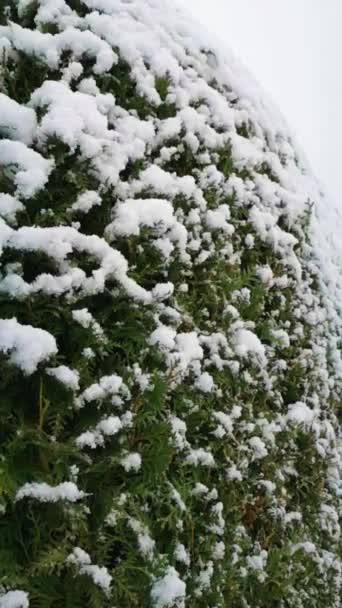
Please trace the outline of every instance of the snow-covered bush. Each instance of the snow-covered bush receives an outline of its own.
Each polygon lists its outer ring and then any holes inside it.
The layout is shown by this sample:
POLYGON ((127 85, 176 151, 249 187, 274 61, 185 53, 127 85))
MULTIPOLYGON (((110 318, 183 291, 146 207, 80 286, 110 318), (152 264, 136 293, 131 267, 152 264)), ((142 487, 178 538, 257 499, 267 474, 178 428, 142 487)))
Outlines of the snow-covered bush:
POLYGON ((311 207, 320 194, 306 172, 281 119, 234 57, 211 49, 209 40, 173 4, 163 0, 9 0, 1 3, 0 184, 0 387, 0 608, 216 608, 337 607, 339 586, 338 459, 336 436, 338 403, 341 398, 341 336, 338 332, 338 316, 324 284, 311 234, 311 207))

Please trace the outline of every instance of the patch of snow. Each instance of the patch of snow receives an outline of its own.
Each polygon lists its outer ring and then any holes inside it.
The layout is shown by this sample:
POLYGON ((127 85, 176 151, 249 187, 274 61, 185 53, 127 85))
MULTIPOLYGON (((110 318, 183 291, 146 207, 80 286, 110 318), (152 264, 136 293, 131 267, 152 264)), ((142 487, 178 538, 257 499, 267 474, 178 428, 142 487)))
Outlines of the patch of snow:
POLYGON ((289 405, 288 408, 287 419, 294 424, 298 424, 309 425, 313 422, 315 416, 314 411, 310 408, 303 402, 300 401, 289 405))
POLYGON ((29 604, 28 593, 20 590, 11 590, 0 595, 0 608, 29 608, 29 604))
POLYGON ((14 171, 14 182, 17 187, 17 193, 24 198, 29 198, 33 196, 46 185, 47 182, 54 165, 53 161, 44 158, 37 152, 27 147, 23 142, 17 141, 12 141, 8 139, 4 139, 0 141, 0 166, 10 167, 17 167, 14 171))
POLYGON ((174 558, 178 561, 185 564, 185 565, 190 566, 191 561, 188 552, 187 552, 185 547, 182 543, 178 543, 175 548, 174 554, 174 558))
POLYGON ((9 362, 20 368, 27 376, 36 371, 39 364, 57 353, 57 346, 55 338, 47 331, 27 325, 22 325, 14 318, 6 320, 0 318, 0 351, 6 355, 9 354, 9 362))
POLYGON ((151 599, 155 608, 184 608, 185 604, 186 586, 185 582, 181 580, 180 576, 173 566, 168 566, 163 577, 157 578, 153 584, 151 592, 151 599))
POLYGON ((215 386, 214 381, 212 375, 207 372, 203 372, 197 379, 195 383, 196 388, 205 393, 209 393, 213 391, 215 386))
POLYGON ((77 60, 84 55, 96 58, 96 62, 93 69, 95 73, 103 73, 111 69, 112 65, 117 62, 117 57, 110 46, 103 40, 89 31, 81 31, 71 26, 56 35, 41 32, 38 30, 31 30, 27 28, 23 28, 17 24, 11 23, 10 25, 1 27, 0 32, 0 36, 6 36, 16 50, 28 52, 37 56, 52 69, 58 68, 62 54, 66 51, 70 51, 72 58, 77 60))
POLYGON ((194 464, 196 466, 201 465, 207 467, 211 467, 215 466, 215 461, 213 456, 211 452, 206 450, 203 448, 198 448, 196 449, 191 449, 189 454, 186 458, 186 462, 190 464, 194 464))
POLYGON ((257 436, 253 436, 248 440, 248 444, 251 449, 253 453, 253 460, 258 460, 264 458, 268 455, 268 452, 265 443, 257 436))
POLYGON ((168 350, 172 350, 175 346, 175 340, 177 333, 174 329, 164 325, 160 325, 156 330, 154 330, 150 336, 149 341, 151 345, 157 344, 160 348, 168 350))
POLYGON ((66 366, 62 365, 54 368, 47 368, 46 372, 50 375, 54 377, 60 382, 65 385, 65 387, 73 391, 79 390, 79 382, 80 378, 78 370, 73 370, 66 366))
POLYGON ((94 206, 100 206, 102 201, 102 200, 98 193, 94 191, 86 191, 79 195, 76 201, 72 205, 70 209, 73 211, 78 212, 85 214, 89 212, 94 206))
POLYGON ((221 204, 217 209, 213 210, 208 210, 206 214, 206 223, 208 227, 214 230, 221 230, 229 236, 231 236, 234 232, 234 227, 228 221, 230 218, 230 210, 228 204, 221 204))
POLYGON ((136 472, 141 468, 142 460, 140 454, 136 453, 131 453, 122 458, 120 462, 120 463, 127 472, 132 471, 136 472))
POLYGON ((15 498, 17 501, 26 498, 34 498, 41 502, 55 502, 59 501, 76 502, 87 496, 84 492, 79 490, 74 482, 64 482, 56 486, 51 486, 46 483, 33 482, 31 483, 27 483, 18 490, 15 498))
POLYGON ((75 442, 78 448, 82 449, 86 447, 93 449, 104 445, 106 437, 111 437, 115 435, 123 428, 123 424, 119 417, 115 416, 110 416, 107 418, 103 419, 97 424, 93 430, 91 429, 87 430, 76 438, 75 442))
POLYGON ((99 586, 106 595, 109 596, 112 579, 112 577, 109 573, 106 567, 102 567, 92 564, 90 556, 85 551, 78 547, 75 547, 72 552, 67 558, 67 562, 75 565, 78 569, 79 574, 83 575, 84 574, 90 577, 93 581, 95 585, 99 586))
POLYGON ((265 361, 265 349, 263 345, 257 336, 251 331, 247 329, 238 329, 234 334, 234 348, 237 355, 241 357, 247 357, 250 355, 256 355, 261 362, 265 361))
POLYGON ((23 143, 27 145, 31 145, 36 134, 37 122, 35 111, 18 103, 4 94, 0 93, 0 132, 9 138, 23 143))
POLYGON ((138 520, 134 518, 129 518, 128 523, 129 527, 133 530, 137 537, 138 543, 139 548, 142 555, 152 560, 155 547, 155 541, 151 537, 148 528, 138 520))
POLYGON ((2 217, 10 223, 14 224, 16 221, 16 213, 24 210, 24 206, 17 198, 12 196, 8 194, 0 193, 0 217, 2 217))

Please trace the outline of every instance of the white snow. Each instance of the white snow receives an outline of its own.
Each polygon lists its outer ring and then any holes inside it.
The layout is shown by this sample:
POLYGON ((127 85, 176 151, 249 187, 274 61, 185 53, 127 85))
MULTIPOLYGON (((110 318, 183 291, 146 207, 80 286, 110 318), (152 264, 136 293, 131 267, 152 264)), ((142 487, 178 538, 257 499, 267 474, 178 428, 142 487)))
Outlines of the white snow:
POLYGON ((190 464, 194 464, 196 466, 201 465, 207 467, 211 467, 215 466, 215 461, 213 456, 210 451, 207 451, 203 448, 198 448, 196 449, 191 449, 189 454, 186 458, 186 462, 190 464))
POLYGON ((245 246, 246 244, 247 248, 252 249, 254 246, 255 241, 254 237, 250 232, 245 238, 245 246))
POLYGON ((253 570, 263 570, 265 567, 267 562, 268 556, 267 550, 263 550, 258 554, 250 556, 247 556, 247 563, 249 567, 253 570))
POLYGON ((282 347, 287 348, 290 346, 290 338, 288 334, 285 330, 281 329, 277 329, 279 330, 272 330, 272 335, 276 340, 282 347))
POLYGON ((270 288, 273 284, 273 272, 269 265, 264 265, 266 266, 260 266, 257 270, 257 274, 261 280, 264 284, 269 286, 270 288))
POLYGON ((129 199, 115 207, 115 219, 111 226, 112 232, 121 236, 138 235, 140 231, 140 226, 152 227, 159 224, 168 228, 174 223, 173 207, 168 201, 161 199, 129 199))
POLYGON ((209 228, 215 230, 221 230, 230 236, 234 233, 234 228, 228 221, 230 218, 230 210, 227 204, 222 204, 215 210, 208 210, 206 214, 206 222, 209 228))
POLYGON ((95 356, 94 350, 89 347, 83 349, 82 354, 85 358, 90 359, 94 358, 95 356))
POLYGON ((37 125, 37 121, 35 111, 20 104, 2 93, 0 93, 0 132, 5 135, 10 139, 20 141, 27 145, 31 145, 35 136, 37 125))
POLYGON ((194 361, 203 359, 203 350, 200 344, 199 338, 197 332, 190 332, 188 333, 181 333, 177 334, 176 339, 176 346, 178 353, 179 363, 182 368, 186 368, 194 361))
POLYGON ((257 436, 253 436, 248 440, 248 444, 251 449, 253 452, 253 460, 256 460, 261 459, 267 456, 268 452, 265 444, 261 439, 261 438, 257 436))
MULTIPOLYGON (((187 374, 191 368, 200 372, 199 362, 203 359, 203 349, 200 343, 200 338, 196 331, 184 333, 178 333, 171 327, 161 324, 152 333, 149 338, 149 343, 153 345, 157 344, 165 354, 168 364, 178 372, 180 378, 187 374)), ((204 372, 202 381, 201 378, 202 374, 198 373, 198 389, 209 392, 214 388, 213 381, 209 373, 204 372)))
POLYGON ((58 226, 49 228, 33 227, 23 227, 15 231, 8 230, 4 240, 8 246, 25 251, 42 251, 55 260, 58 265, 63 269, 60 275, 41 274, 30 284, 22 282, 22 288, 28 289, 33 293, 44 292, 50 295, 59 295, 74 291, 81 288, 85 294, 91 295, 104 291, 106 280, 110 277, 114 277, 127 293, 133 298, 149 304, 158 294, 162 298, 170 293, 170 284, 157 284, 152 292, 146 291, 127 275, 128 263, 122 254, 111 247, 104 239, 94 235, 86 235, 81 233, 73 227, 58 226), (67 257, 74 251, 87 253, 95 258, 100 266, 87 277, 83 270, 68 264, 67 257))
POLYGON ((20 590, 11 590, 0 595, 0 608, 29 608, 29 604, 28 593, 20 590))
POLYGON ((201 483, 197 482, 195 485, 194 489, 192 491, 192 495, 199 496, 208 494, 208 487, 201 483))
POLYGON ((37 152, 29 148, 20 141, 12 141, 8 139, 4 139, 0 141, 0 166, 10 167, 18 167, 15 171, 14 182, 17 187, 17 193, 25 198, 29 198, 36 194, 39 190, 43 188, 47 182, 53 167, 53 161, 44 158, 37 152))
POLYGON ((220 411, 217 411, 213 413, 214 418, 218 421, 223 428, 224 430, 224 434, 231 434, 233 431, 234 424, 234 420, 233 416, 229 415, 224 412, 220 411))
POLYGON ((178 543, 175 548, 174 554, 174 558, 178 561, 185 564, 185 565, 190 566, 191 561, 188 552, 187 552, 185 547, 182 543, 178 543))
POLYGON ((150 336, 149 341, 151 345, 158 344, 160 348, 164 348, 168 350, 172 350, 175 346, 176 331, 169 327, 162 325, 155 330, 154 330, 150 336))
POLYGON ((171 484, 169 484, 171 492, 171 497, 172 499, 182 512, 187 510, 186 505, 181 496, 180 492, 171 484))
POLYGON ((215 544, 212 555, 213 560, 223 560, 225 556, 225 544, 223 541, 219 541, 215 544))
POLYGON ((90 327, 93 321, 93 317, 86 307, 82 309, 72 311, 72 315, 73 319, 77 321, 82 327, 86 328, 90 327))
POLYGON ((131 517, 128 521, 129 527, 133 530, 137 537, 139 549, 142 555, 148 558, 152 560, 155 547, 155 541, 152 539, 148 529, 142 522, 136 519, 131 517))
POLYGON ((86 388, 80 396, 78 400, 78 407, 82 407, 86 402, 90 402, 96 400, 101 401, 108 397, 112 397, 117 395, 123 386, 123 382, 121 377, 116 375, 117 374, 113 374, 109 376, 104 376, 100 379, 98 383, 94 383, 86 388))
POLYGON ((294 553, 299 550, 302 550, 309 555, 311 554, 315 554, 317 551, 315 544, 308 541, 304 541, 304 542, 293 544, 291 548, 291 552, 294 553))
POLYGON ((122 459, 121 459, 120 463, 127 472, 132 471, 137 472, 140 468, 142 463, 142 459, 139 453, 130 453, 122 459))
POLYGON ((98 193, 94 191, 86 191, 79 195, 76 201, 71 205, 71 210, 76 212, 80 212, 84 214, 88 213, 94 206, 100 206, 102 201, 102 200, 98 193))
POLYGON ((288 408, 287 419, 294 424, 300 424, 309 425, 313 422, 314 418, 314 411, 310 408, 303 402, 300 401, 289 405, 288 408))
POLYGON ((140 235, 140 227, 147 227, 154 228, 156 235, 160 236, 165 235, 163 238, 159 238, 156 244, 160 250, 164 253, 164 257, 168 258, 173 249, 172 241, 177 244, 180 251, 184 254, 187 241, 187 232, 184 226, 176 220, 172 204, 168 201, 163 199, 127 199, 126 201, 118 204, 115 208, 115 212, 114 221, 107 227, 107 233, 112 237, 119 236, 140 235))
POLYGON ((89 312, 87 308, 72 310, 72 316, 75 321, 79 323, 82 327, 86 329, 90 327, 94 333, 98 337, 103 338, 103 331, 99 323, 94 319, 93 315, 89 312))
POLYGON ((185 604, 186 585, 184 581, 182 581, 177 571, 172 566, 168 566, 164 576, 155 580, 152 587, 151 594, 152 601, 155 608, 184 608, 185 604))
POLYGON ((79 382, 80 378, 78 370, 73 370, 66 366, 62 365, 54 368, 47 368, 47 373, 52 376, 54 376, 57 380, 63 384, 68 388, 73 391, 79 390, 79 382))
POLYGON ((22 325, 14 318, 6 320, 0 318, 0 352, 9 355, 9 362, 20 368, 25 374, 29 375, 36 371, 38 364, 57 353, 57 347, 55 338, 47 331, 27 325, 22 325))
POLYGON ((245 329, 238 329, 233 336, 235 352, 242 357, 247 357, 250 355, 255 355, 261 360, 259 361, 264 361, 265 357, 265 351, 264 347, 259 339, 252 331, 245 329))
POLYGON ((186 438, 186 434, 187 428, 186 423, 177 416, 171 415, 169 420, 174 441, 178 449, 181 450, 185 448, 188 444, 186 438))
POLYGON ((242 481, 243 477, 241 471, 235 466, 237 465, 233 465, 227 469, 227 478, 230 480, 242 481))
POLYGON ((21 500, 25 498, 34 498, 41 502, 56 502, 60 500, 71 502, 75 502, 87 496, 84 492, 79 490, 74 482, 64 482, 56 486, 51 486, 46 483, 33 482, 31 483, 27 483, 18 490, 16 494, 16 500, 21 500))
POLYGON ((87 430, 76 438, 75 442, 78 448, 82 449, 86 447, 93 449, 95 449, 99 446, 103 446, 105 442, 105 437, 111 437, 115 435, 123 428, 123 424, 119 417, 115 416, 110 416, 107 418, 103 419, 97 424, 93 430, 91 429, 87 430))
POLYGON ((212 577, 214 573, 214 564, 210 559, 205 565, 202 569, 196 580, 196 584, 195 595, 200 598, 203 594, 203 591, 210 588, 211 582, 212 577))
POLYGON ((223 517, 224 507, 222 502, 217 502, 219 503, 214 504, 211 509, 211 513, 213 514, 214 523, 210 523, 208 527, 209 530, 220 536, 224 535, 225 527, 225 521, 223 517))
POLYGON ((75 565, 78 569, 79 574, 83 575, 84 574, 89 576, 93 580, 94 584, 100 587, 105 594, 109 596, 112 579, 112 577, 109 573, 106 567, 102 567, 93 564, 92 565, 90 555, 79 547, 75 547, 72 552, 67 558, 67 562, 75 565))
POLYGON ((58 67, 62 53, 69 50, 73 59, 78 59, 85 55, 96 58, 96 62, 93 69, 95 73, 102 73, 110 69, 117 59, 115 54, 108 44, 90 31, 81 31, 71 26, 59 33, 55 35, 48 33, 43 33, 37 30, 31 30, 27 28, 23 28, 17 24, 12 23, 8 26, 1 26, 0 32, 0 36, 6 36, 10 41, 16 50, 24 50, 36 55, 51 68, 54 69, 58 67))
POLYGON ((171 297, 174 291, 174 286, 172 283, 168 282, 169 283, 160 283, 155 286, 151 291, 150 295, 151 295, 150 301, 154 301, 161 302, 171 297))
POLYGON ((10 223, 16 223, 16 212, 24 210, 24 206, 17 198, 12 196, 8 194, 0 193, 0 217, 2 217, 10 223))
MULTIPOLYGON (((49 110, 44 116, 39 126, 37 136, 43 144, 49 137, 56 136, 69 146, 73 152, 79 144, 85 156, 94 156, 89 153, 89 144, 93 143, 93 151, 100 150, 98 138, 103 137, 110 140, 111 136, 107 129, 108 123, 106 116, 100 111, 94 97, 77 91, 73 93, 65 81, 58 82, 52 81, 45 81, 42 86, 33 93, 30 103, 35 109, 48 106, 49 110)), ((81 198, 81 205, 85 202, 81 198)))
POLYGON ((201 391, 205 393, 209 393, 213 391, 215 384, 214 386, 214 381, 212 375, 207 372, 203 372, 197 379, 195 383, 195 386, 201 391))

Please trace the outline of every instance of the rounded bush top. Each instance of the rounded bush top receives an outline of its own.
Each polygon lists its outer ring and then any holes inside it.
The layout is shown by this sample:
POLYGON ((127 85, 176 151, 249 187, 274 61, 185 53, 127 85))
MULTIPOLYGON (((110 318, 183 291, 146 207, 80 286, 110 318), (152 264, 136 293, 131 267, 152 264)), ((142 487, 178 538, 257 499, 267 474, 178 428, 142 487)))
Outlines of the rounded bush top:
POLYGON ((338 484, 337 409, 342 389, 341 341, 335 308, 326 292, 317 252, 310 242, 313 203, 321 194, 296 151, 284 121, 235 57, 214 49, 207 37, 175 4, 153 0, 10 0, 1 15, 0 174, 0 351, 1 429, 0 560, 5 569, 0 582, 0 607, 9 608, 109 607, 217 608, 338 606, 338 484))

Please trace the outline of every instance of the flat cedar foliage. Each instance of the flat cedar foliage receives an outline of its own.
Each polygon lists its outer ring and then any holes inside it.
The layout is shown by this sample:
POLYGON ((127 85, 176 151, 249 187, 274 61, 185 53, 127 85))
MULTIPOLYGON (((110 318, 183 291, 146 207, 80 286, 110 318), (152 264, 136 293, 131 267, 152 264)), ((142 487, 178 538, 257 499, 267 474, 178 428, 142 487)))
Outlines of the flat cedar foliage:
POLYGON ((338 608, 339 590, 336 416, 341 386, 335 367, 340 338, 333 339, 322 283, 309 235, 312 201, 283 177, 294 175, 294 184, 306 179, 287 135, 258 121, 253 101, 246 102, 233 77, 221 70, 217 55, 188 37, 177 9, 162 0, 19 1, 1 1, 0 197, 0 394, 0 608, 338 608), (160 34, 161 51, 152 47, 160 34), (32 118, 32 134, 23 136, 32 118), (168 43, 173 63, 165 58, 168 43), (27 148, 38 155, 26 158, 27 148), (28 112, 20 119, 19 106, 28 112), (11 144, 21 142, 12 154, 11 144))

